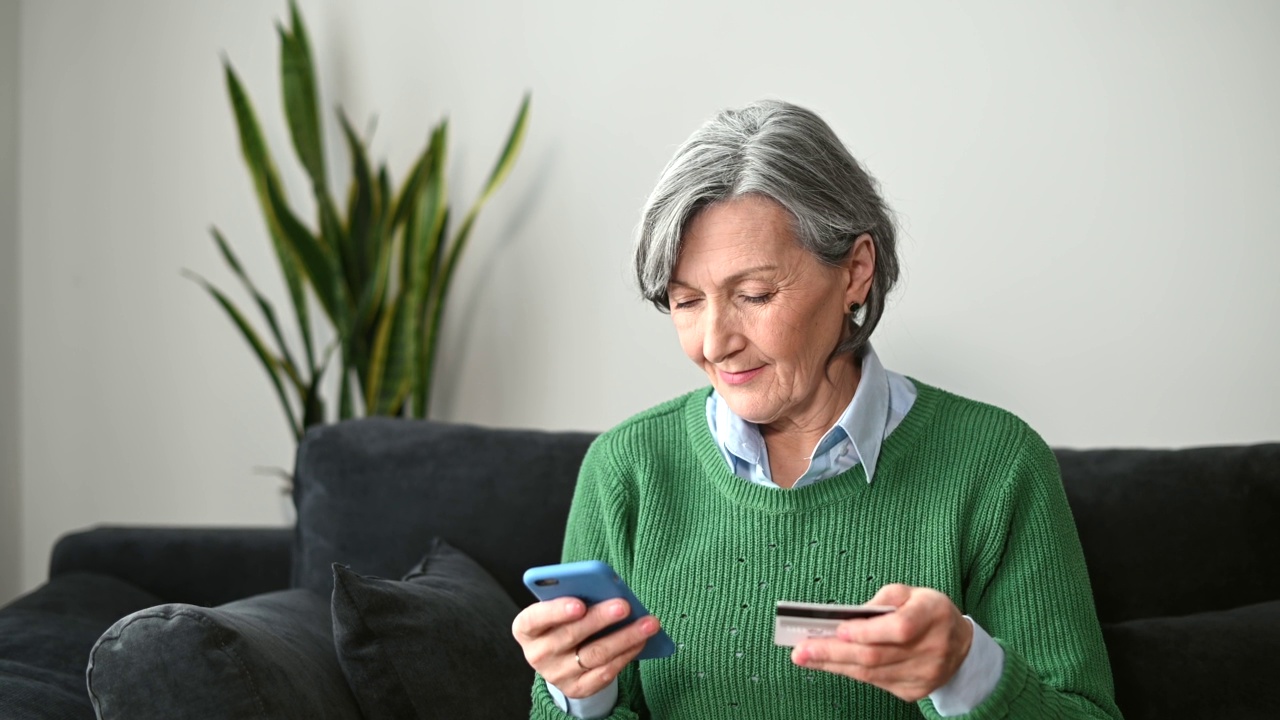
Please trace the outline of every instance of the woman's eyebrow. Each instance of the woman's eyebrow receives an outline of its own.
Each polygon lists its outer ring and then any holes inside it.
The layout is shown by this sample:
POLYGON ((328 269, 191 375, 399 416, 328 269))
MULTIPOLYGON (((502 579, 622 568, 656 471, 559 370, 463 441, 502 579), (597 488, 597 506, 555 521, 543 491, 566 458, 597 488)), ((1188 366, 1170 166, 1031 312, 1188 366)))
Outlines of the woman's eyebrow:
MULTIPOLYGON (((729 285, 737 282, 749 276, 759 273, 774 271, 778 269, 776 265, 761 265, 742 270, 723 279, 722 284, 729 285)), ((668 286, 678 286, 690 289, 695 289, 693 286, 677 278, 673 278, 668 282, 668 286)))

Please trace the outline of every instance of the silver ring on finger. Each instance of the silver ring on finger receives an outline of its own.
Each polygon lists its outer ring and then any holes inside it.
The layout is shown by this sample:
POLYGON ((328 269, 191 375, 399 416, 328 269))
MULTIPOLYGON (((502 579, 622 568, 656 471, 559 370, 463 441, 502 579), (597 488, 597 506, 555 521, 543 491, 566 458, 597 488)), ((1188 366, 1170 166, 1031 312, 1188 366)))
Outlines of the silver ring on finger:
POLYGON ((589 668, 582 663, 579 653, 575 652, 574 658, 579 668, 585 672, 589 672, 593 668, 589 668))

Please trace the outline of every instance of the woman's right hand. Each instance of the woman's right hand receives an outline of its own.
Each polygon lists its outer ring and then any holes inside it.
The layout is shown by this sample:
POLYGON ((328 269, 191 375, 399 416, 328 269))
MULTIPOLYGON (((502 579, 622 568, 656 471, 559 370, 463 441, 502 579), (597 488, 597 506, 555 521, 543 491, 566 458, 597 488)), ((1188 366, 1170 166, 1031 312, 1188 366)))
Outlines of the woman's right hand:
POLYGON ((513 622, 512 631, 515 638, 521 645, 528 663, 546 680, 570 698, 587 698, 608 687, 624 666, 638 655, 648 638, 659 631, 660 623, 651 615, 639 619, 601 638, 586 643, 590 636, 626 617, 630 611, 628 603, 620 599, 612 599, 587 608, 582 601, 575 598, 559 598, 533 604, 519 613, 513 622))

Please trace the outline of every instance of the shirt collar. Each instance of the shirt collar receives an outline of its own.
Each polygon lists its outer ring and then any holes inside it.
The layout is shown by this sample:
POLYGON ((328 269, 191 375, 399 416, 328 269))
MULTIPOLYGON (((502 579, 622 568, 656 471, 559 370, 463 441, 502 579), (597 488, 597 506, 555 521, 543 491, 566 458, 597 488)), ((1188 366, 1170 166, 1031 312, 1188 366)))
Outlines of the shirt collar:
MULTIPOLYGON (((889 376, 869 342, 865 347, 861 365, 861 378, 850 403, 833 426, 822 438, 815 449, 813 458, 831 452, 843 442, 850 442, 857 457, 864 467, 868 484, 872 481, 889 420, 889 376)), ((712 424, 711 430, 722 450, 753 466, 761 466, 765 455, 765 445, 758 426, 737 416, 714 389, 708 400, 708 418, 712 424)), ((761 468, 767 475, 768 468, 761 468)))

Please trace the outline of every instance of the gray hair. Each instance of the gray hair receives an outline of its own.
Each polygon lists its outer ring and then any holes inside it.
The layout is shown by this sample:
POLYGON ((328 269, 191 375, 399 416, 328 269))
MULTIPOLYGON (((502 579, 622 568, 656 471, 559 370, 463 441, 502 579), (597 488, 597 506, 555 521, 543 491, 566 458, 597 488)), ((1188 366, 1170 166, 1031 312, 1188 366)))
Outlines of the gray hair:
POLYGON ((856 313, 850 315, 852 335, 835 349, 835 353, 850 352, 859 355, 883 313, 887 296, 899 276, 895 224, 874 180, 851 155, 827 124, 813 112, 782 101, 764 100, 736 110, 726 110, 704 124, 689 137, 666 166, 647 201, 637 235, 634 258, 641 294, 663 312, 669 311, 667 289, 681 248, 684 229, 697 213, 714 203, 753 193, 768 197, 789 211, 798 243, 821 261, 832 266, 846 259, 856 239, 865 232, 871 236, 875 251, 875 269, 861 324, 856 313))

